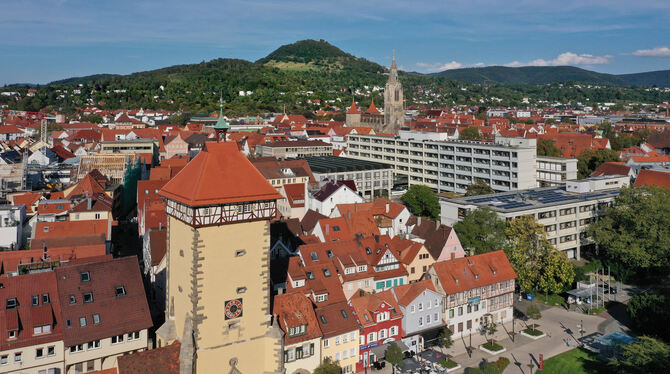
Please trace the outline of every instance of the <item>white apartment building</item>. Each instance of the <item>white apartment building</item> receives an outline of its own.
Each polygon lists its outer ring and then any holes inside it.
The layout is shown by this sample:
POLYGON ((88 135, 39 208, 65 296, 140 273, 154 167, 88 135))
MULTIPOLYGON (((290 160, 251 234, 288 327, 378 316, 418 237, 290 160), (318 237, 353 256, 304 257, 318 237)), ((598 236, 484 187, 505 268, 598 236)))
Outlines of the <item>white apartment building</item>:
POLYGON ((582 248, 592 245, 591 239, 586 236, 586 231, 590 223, 597 219, 598 214, 618 196, 621 187, 626 186, 630 183, 629 177, 616 175, 587 178, 588 179, 567 181, 565 186, 559 187, 549 187, 523 191, 492 194, 488 195, 457 198, 440 198, 441 212, 441 223, 451 226, 466 216, 468 212, 481 207, 487 207, 496 212, 500 217, 508 220, 525 215, 533 215, 539 223, 543 225, 549 241, 560 250, 565 251, 569 258, 580 259, 582 248))
POLYGON ((565 185, 567 180, 572 180, 577 178, 577 159, 568 159, 559 157, 537 156, 537 174, 536 178, 537 182, 537 187, 548 187, 565 185))
POLYGON ((392 165, 396 179, 407 179, 408 185, 423 184, 439 192, 448 192, 465 193, 467 187, 477 179, 481 179, 492 187, 497 192, 511 191, 536 187, 536 139, 496 137, 494 142, 446 140, 438 133, 410 131, 400 131, 398 136, 393 137, 374 135, 349 135, 347 139, 347 157, 380 162, 392 165))
POLYGON ((23 230, 26 213, 26 207, 23 205, 5 205, 0 207, 0 249, 4 249, 17 250, 21 248, 23 244, 23 230))

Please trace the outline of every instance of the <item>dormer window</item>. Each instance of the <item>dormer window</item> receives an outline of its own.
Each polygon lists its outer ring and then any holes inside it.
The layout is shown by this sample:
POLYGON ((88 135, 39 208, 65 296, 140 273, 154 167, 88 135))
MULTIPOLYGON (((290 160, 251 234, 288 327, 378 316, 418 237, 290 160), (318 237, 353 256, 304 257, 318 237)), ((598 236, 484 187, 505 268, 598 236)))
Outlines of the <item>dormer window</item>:
POLYGON ((17 298, 8 298, 6 301, 6 308, 7 310, 14 309, 18 306, 18 302, 17 298))
POLYGON ((18 334, 18 330, 9 330, 8 333, 8 339, 16 339, 18 334))
POLYGON ((326 325, 327 323, 325 316, 321 315, 320 318, 320 319, 322 323, 322 324, 326 325))
POLYGON ((43 229, 44 232, 49 232, 49 226, 44 226, 43 229))
POLYGON ((117 297, 124 296, 126 295, 126 291, 124 286, 119 286, 115 287, 115 296, 117 297))
POLYGON ((336 232, 340 232, 340 227, 338 226, 333 226, 333 231, 336 232))
POLYGON ((355 268, 351 267, 347 267, 346 269, 345 267, 345 274, 347 275, 356 273, 355 272, 355 268))
POLYGON ((368 255, 372 254, 371 248, 370 247, 366 247, 366 252, 368 255))
POLYGON ((32 306, 36 306, 39 305, 39 295, 33 295, 32 298, 32 306))
POLYGON ((50 302, 50 298, 48 293, 44 293, 43 295, 42 293, 42 304, 49 304, 50 302))
POLYGON ((87 272, 84 272, 80 273, 81 282, 89 282, 90 280, 90 274, 87 270, 87 272))
POLYGON ((333 258, 334 256, 333 251, 331 250, 327 250, 327 255, 329 258, 333 258))
POLYGON ((314 261, 318 261, 318 257, 316 253, 317 252, 312 252, 310 255, 311 259, 314 261))
POLYGON ((326 268, 322 269, 322 270, 325 277, 330 277, 331 275, 330 270, 327 268, 326 268))
POLYGON ((314 276, 312 272, 311 271, 307 271, 306 274, 306 275, 309 280, 313 280, 314 278, 314 276))

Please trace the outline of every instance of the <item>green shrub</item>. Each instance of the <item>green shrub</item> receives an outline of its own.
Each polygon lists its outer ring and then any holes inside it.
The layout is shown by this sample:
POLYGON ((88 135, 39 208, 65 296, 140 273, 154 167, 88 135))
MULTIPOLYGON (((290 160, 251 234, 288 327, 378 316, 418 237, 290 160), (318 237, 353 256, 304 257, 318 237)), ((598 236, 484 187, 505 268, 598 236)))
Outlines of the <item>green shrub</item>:
POLYGON ((442 359, 438 361, 438 364, 448 369, 456 367, 458 364, 454 361, 450 359, 442 359))
POLYGON ((482 369, 478 368, 475 368, 469 367, 464 370, 464 374, 484 374, 484 372, 482 369))
POLYGON ((506 357, 500 357, 499 359, 493 362, 493 364, 499 368, 499 371, 501 374, 510 363, 510 360, 506 357))
POLYGON ((484 344, 483 343, 483 347, 488 350, 491 351, 498 351, 504 348, 500 345, 494 342, 488 342, 484 344))
POLYGON ((534 336, 539 336, 543 334, 543 332, 537 329, 529 328, 525 329, 524 328, 523 332, 529 335, 534 336))

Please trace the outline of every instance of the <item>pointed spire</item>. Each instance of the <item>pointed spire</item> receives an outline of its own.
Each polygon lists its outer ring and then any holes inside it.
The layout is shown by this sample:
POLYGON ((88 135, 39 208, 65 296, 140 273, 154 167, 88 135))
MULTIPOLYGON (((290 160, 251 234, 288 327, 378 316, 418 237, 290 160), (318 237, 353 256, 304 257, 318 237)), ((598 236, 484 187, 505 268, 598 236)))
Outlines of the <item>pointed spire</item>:
POLYGON ((217 141, 219 141, 220 137, 220 132, 224 132, 224 141, 226 140, 225 138, 225 134, 228 129, 230 129, 229 125, 225 119, 223 113, 223 106, 224 102, 221 93, 220 100, 220 110, 219 117, 216 124, 213 128, 217 133, 217 141))
POLYGON ((356 105, 354 98, 352 96, 352 103, 348 111, 347 110, 347 114, 358 114, 360 113, 356 105))
POLYGON ((374 99, 373 98, 370 106, 367 110, 366 113, 369 113, 376 114, 380 113, 378 109, 376 107, 374 103, 374 99))
POLYGON ((396 82, 395 81, 397 77, 397 68, 395 54, 395 49, 393 49, 393 52, 392 63, 390 67, 389 76, 389 81, 394 82, 396 82))

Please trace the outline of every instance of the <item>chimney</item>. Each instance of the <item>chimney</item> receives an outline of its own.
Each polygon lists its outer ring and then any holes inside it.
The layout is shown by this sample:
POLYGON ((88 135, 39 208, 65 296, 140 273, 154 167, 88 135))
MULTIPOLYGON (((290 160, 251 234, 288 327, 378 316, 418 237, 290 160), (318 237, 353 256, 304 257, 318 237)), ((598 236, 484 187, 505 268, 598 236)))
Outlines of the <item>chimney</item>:
POLYGON ((455 254, 453 251, 451 254, 451 260, 454 265, 456 263, 455 258, 455 254))
POLYGON ((420 215, 417 220, 417 226, 421 227, 419 226, 421 226, 421 221, 422 219, 420 215))
POLYGON ((325 224, 325 234, 328 235, 329 235, 329 224, 325 224))
POLYGON ((92 200, 89 196, 89 198, 87 198, 87 209, 89 212, 92 208, 92 200))
POLYGON ((386 213, 389 213, 390 206, 389 202, 386 202, 385 209, 386 213))
POLYGON ((162 222, 159 222, 159 231, 162 230, 162 222))

